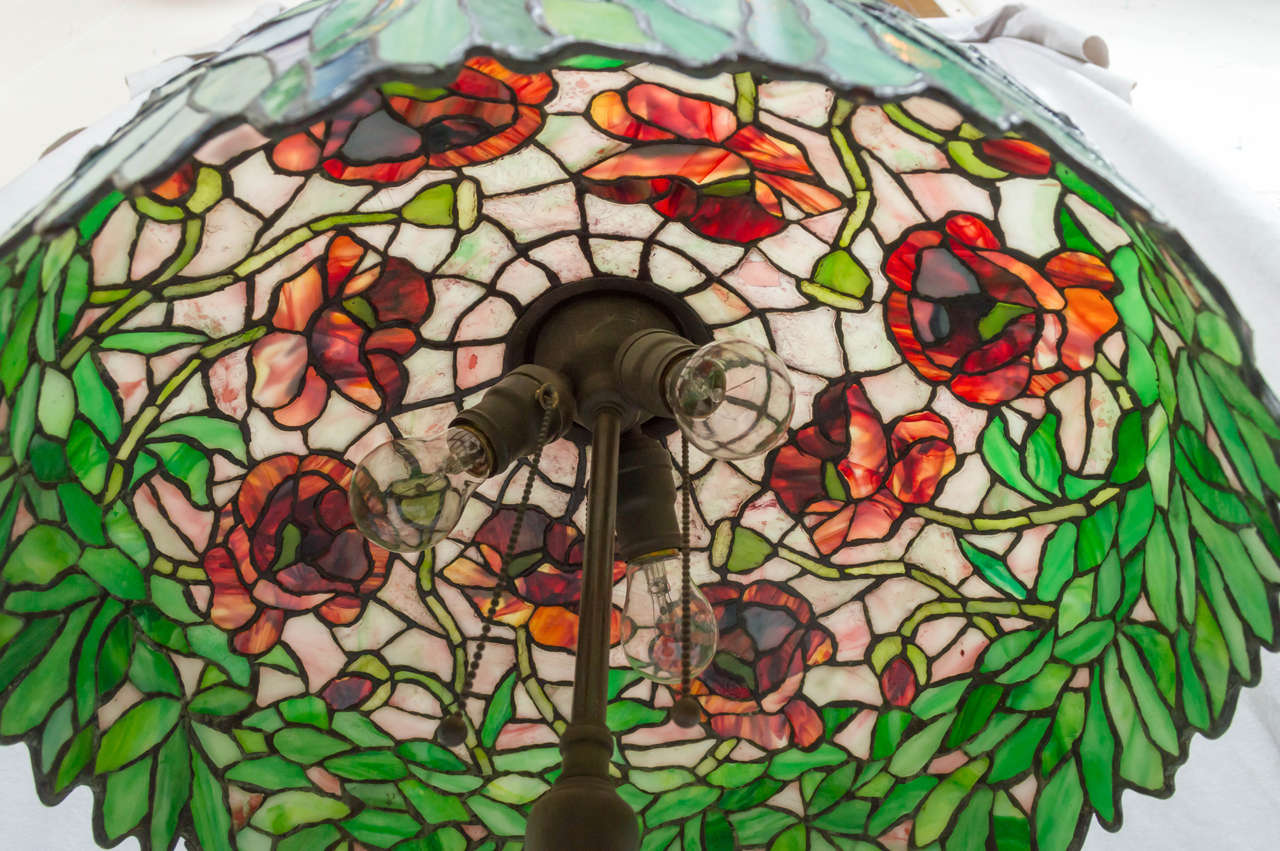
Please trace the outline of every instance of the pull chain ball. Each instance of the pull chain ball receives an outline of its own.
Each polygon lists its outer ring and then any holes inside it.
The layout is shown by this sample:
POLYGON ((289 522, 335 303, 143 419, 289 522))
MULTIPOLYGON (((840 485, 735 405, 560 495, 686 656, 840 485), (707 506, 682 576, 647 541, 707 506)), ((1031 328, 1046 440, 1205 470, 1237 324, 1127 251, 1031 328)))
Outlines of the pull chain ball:
POLYGON ((439 743, 444 746, 450 748, 462 745, 466 739, 467 731, 465 722, 459 713, 451 713, 443 718, 437 730, 436 737, 439 743))
POLYGON ((699 725, 701 718, 701 710, 697 701, 693 696, 685 694, 675 701, 670 712, 671 719, 679 726, 683 728, 689 728, 699 725))

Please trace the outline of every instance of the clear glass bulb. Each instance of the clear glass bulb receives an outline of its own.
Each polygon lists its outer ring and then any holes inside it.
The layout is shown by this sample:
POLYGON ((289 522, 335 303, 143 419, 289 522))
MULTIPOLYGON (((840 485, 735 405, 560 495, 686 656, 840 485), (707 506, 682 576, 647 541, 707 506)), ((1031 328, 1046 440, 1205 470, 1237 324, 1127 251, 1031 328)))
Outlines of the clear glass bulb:
POLYGON ((675 418, 685 436, 704 453, 718 458, 741 459, 765 453, 785 440, 794 407, 794 391, 786 366, 775 353, 747 341, 737 339, 712 342, 698 349, 684 361, 668 380, 666 396, 675 418))
POLYGON ((411 552, 424 550, 446 537, 456 524, 465 501, 490 472, 488 454, 479 436, 464 428, 453 428, 431 439, 405 438, 392 440, 372 450, 356 467, 349 488, 350 508, 357 527, 372 542, 392 551, 411 552))
MULTIPOLYGON (((681 682, 683 649, 682 628, 682 577, 680 556, 674 555, 633 562, 628 569, 627 589, 621 624, 623 650, 631 666, 642 675, 657 682, 675 684, 681 682)), ((689 662, 690 676, 696 676, 708 666, 715 654, 718 637, 717 621, 712 606, 695 583, 690 589, 690 623, 689 662)))

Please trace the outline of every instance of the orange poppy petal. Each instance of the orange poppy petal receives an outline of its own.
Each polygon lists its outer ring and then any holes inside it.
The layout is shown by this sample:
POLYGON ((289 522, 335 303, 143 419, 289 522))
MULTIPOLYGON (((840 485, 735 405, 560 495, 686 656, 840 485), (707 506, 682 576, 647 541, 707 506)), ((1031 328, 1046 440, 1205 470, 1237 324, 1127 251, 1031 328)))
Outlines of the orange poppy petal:
POLYGON ((627 140, 648 141, 673 140, 675 135, 662 129, 642 122, 627 109, 620 92, 614 91, 607 91, 594 96, 589 107, 589 116, 605 132, 627 140))
POLYGON ((284 622, 284 612, 278 610, 268 609, 261 612, 257 619, 246 629, 236 634, 232 640, 232 645, 237 652, 247 655, 255 655, 265 652, 275 645, 281 636, 284 622))
POLYGON ((728 139, 738 127, 737 117, 731 108, 707 100, 685 96, 665 87, 649 83, 641 83, 627 90, 625 100, 628 111, 642 121, 669 131, 677 137, 692 140, 704 140, 719 143, 728 139))
POLYGON ((779 175, 761 171, 756 173, 757 180, 766 183, 781 193, 808 214, 815 214, 827 212, 840 208, 844 201, 823 187, 779 175))
POLYGON ((949 442, 941 439, 931 438, 915 442, 907 452, 897 460, 887 482, 888 490, 906 504, 923 504, 932 500, 941 479, 953 470, 956 464, 956 452, 949 442))
POLYGON ((1095 350, 1100 338, 1117 324, 1118 316, 1109 298, 1098 290, 1079 287, 1063 290, 1067 303, 1064 313, 1066 332, 1061 348, 1061 360, 1069 369, 1080 370, 1091 367, 1095 358, 1095 350))

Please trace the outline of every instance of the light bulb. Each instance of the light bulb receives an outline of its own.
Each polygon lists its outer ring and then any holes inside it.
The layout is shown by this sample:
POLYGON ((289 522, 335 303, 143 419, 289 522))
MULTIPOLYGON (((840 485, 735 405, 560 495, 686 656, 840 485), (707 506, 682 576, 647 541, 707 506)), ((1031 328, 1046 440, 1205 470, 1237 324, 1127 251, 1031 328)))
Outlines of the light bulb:
POLYGON ((431 439, 408 438, 396 439, 376 447, 356 466, 349 488, 350 508, 357 527, 372 542, 392 551, 411 552, 424 550, 446 537, 458 521, 465 501, 490 472, 489 456, 480 438, 468 429, 455 427, 431 439))
MULTIPOLYGON (((628 567, 628 582, 621 624, 623 650, 631 666, 643 676, 661 683, 676 684, 682 680, 683 635, 682 574, 680 556, 672 555, 635 561, 628 567)), ((696 585, 690 586, 689 674, 695 677, 709 665, 715 653, 718 636, 717 621, 710 602, 696 585)))
POLYGON ((794 406, 794 391, 786 366, 775 353, 747 341, 737 339, 712 342, 696 350, 673 372, 666 389, 666 398, 675 419, 688 440, 706 454, 719 458, 742 459, 765 453, 782 442, 786 437, 794 406))

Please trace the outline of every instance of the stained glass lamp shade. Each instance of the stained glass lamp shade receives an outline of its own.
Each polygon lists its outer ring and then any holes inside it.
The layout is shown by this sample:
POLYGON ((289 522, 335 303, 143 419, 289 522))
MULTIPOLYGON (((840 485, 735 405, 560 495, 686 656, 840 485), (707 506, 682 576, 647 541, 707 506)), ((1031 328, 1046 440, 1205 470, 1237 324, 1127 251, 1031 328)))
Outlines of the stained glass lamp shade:
POLYGON ((788 441, 763 457, 720 461, 692 451, 694 576, 717 614, 720 638, 713 664, 692 683, 703 723, 689 730, 667 720, 673 689, 639 678, 615 645, 609 689, 614 775, 648 848, 1071 848, 1095 821, 1117 829, 1122 789, 1166 795, 1194 732, 1219 733, 1275 633, 1279 424, 1250 358, 1246 328, 1218 281, 1069 127, 994 69, 881 5, 840 1, 333 0, 303 4, 171 81, 5 238, 0 256, 0 411, 6 423, 0 467, 0 737, 29 744, 41 797, 53 803, 79 783, 95 789, 97 840, 222 848, 518 848, 530 805, 554 782, 572 689, 585 507, 585 444, 575 433, 546 447, 515 558, 536 566, 501 593, 472 692, 459 699, 529 465, 517 465, 479 487, 450 537, 419 557, 390 553, 356 533, 345 499, 351 468, 378 443, 438 430, 503 373, 507 331, 545 293, 595 275, 638 279, 682 301, 720 338, 751 339, 781 356, 798 391, 788 441), (441 717, 461 705, 468 738, 452 750, 434 740, 441 717))

